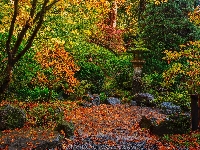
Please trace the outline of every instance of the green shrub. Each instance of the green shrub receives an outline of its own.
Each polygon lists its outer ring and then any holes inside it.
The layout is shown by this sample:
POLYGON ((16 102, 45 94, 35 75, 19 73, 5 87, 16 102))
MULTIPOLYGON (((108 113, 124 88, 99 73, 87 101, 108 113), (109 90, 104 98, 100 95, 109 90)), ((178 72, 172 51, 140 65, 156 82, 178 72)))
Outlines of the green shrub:
POLYGON ((75 127, 73 123, 72 122, 68 122, 63 120, 62 121, 57 123, 57 125, 54 130, 59 132, 63 131, 65 133, 65 137, 68 138, 72 137, 74 134, 75 127))
POLYGON ((190 110, 190 101, 191 103, 190 97, 187 91, 177 91, 173 92, 166 92, 162 95, 157 96, 155 100, 155 103, 159 104, 158 105, 162 103, 163 102, 171 102, 176 105, 180 106, 183 111, 187 111, 190 110))
MULTIPOLYGON (((18 99, 20 100, 31 101, 41 101, 39 102, 45 101, 47 100, 49 92, 50 92, 48 88, 46 87, 41 87, 37 86, 33 88, 27 86, 21 89, 17 89, 15 92, 15 95, 16 93, 18 99)), ((59 96, 58 95, 57 92, 53 91, 52 94, 52 98, 55 99, 59 96)))
POLYGON ((100 67, 92 63, 86 62, 85 63, 81 63, 79 64, 80 68, 81 69, 77 72, 75 76, 79 79, 77 80, 87 80, 91 86, 89 90, 93 93, 99 93, 101 92, 104 81, 104 79, 105 77, 103 72, 100 67))
POLYGON ((58 109, 60 108, 48 107, 44 105, 46 104, 39 104, 39 105, 33 108, 29 113, 29 114, 34 122, 33 123, 34 126, 39 126, 48 125, 49 122, 58 122, 63 119, 63 114, 62 110, 58 109))
POLYGON ((168 0, 168 2, 157 5, 153 3, 148 5, 147 6, 143 14, 142 19, 140 23, 141 36, 144 40, 146 46, 151 52, 144 54, 146 62, 143 69, 145 73, 152 73, 155 71, 161 73, 167 68, 168 64, 162 59, 165 55, 163 54, 164 50, 178 50, 180 45, 188 41, 199 39, 199 28, 192 23, 189 19, 187 13, 193 10, 193 2, 189 0, 190 1, 182 0, 176 1, 172 0, 168 0))
POLYGON ((107 96, 105 92, 101 92, 103 93, 100 93, 99 97, 100 95, 100 103, 103 104, 106 102, 107 96))

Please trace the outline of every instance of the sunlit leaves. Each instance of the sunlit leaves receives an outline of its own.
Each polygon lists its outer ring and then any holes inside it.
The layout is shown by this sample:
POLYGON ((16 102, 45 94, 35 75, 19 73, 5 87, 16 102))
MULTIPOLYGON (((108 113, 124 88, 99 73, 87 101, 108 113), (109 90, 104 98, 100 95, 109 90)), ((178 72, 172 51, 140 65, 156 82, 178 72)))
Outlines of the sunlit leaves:
POLYGON ((74 76, 75 72, 79 70, 79 69, 74 62, 73 58, 70 55, 64 48, 61 44, 55 43, 54 47, 52 48, 47 47, 45 46, 41 51, 37 53, 35 58, 41 65, 44 70, 40 72, 38 72, 37 79, 34 80, 38 80, 42 85, 46 85, 48 88, 52 89, 56 86, 61 86, 67 94, 67 92, 73 92, 72 88, 78 83, 77 79, 74 76), (67 86, 65 85, 66 83, 67 85, 67 86))
POLYGON ((169 51, 165 51, 166 55, 163 59, 167 60, 168 63, 173 65, 168 69, 168 70, 163 73, 163 77, 165 78, 165 85, 169 86, 173 84, 171 83, 174 83, 175 79, 176 76, 181 74, 183 75, 185 79, 181 82, 186 82, 186 84, 191 91, 189 92, 197 92, 199 91, 200 83, 200 50, 199 52, 200 45, 200 41, 191 41, 184 45, 180 45, 181 50, 180 52, 174 51, 175 52, 169 51), (182 58, 183 58, 187 59, 187 63, 183 64, 174 62, 182 58))
POLYGON ((196 7, 194 11, 189 13, 188 15, 190 19, 190 21, 199 26, 200 26, 200 9, 199 11, 200 6, 197 7, 197 9, 196 7))

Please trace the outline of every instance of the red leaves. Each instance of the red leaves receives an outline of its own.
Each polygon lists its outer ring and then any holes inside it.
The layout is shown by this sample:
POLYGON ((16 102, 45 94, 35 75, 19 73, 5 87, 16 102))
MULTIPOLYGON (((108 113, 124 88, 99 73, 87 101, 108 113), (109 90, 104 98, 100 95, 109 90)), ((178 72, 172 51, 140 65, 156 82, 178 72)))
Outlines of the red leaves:
POLYGON ((122 35, 123 34, 123 30, 117 29, 107 25, 103 24, 99 24, 98 26, 99 28, 99 32, 97 33, 91 38, 91 42, 104 47, 114 52, 114 53, 125 52, 126 50, 124 46, 124 43, 122 35))

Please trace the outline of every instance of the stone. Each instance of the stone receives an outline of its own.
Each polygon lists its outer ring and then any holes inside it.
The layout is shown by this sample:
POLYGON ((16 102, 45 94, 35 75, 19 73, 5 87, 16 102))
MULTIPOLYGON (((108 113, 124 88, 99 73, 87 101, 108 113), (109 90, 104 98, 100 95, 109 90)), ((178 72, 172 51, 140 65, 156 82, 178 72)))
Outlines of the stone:
POLYGON ((133 106, 137 106, 137 102, 132 100, 131 99, 130 105, 133 106))
POLYGON ((150 107, 155 106, 154 101, 153 103, 154 99, 153 95, 152 95, 148 93, 138 93, 134 95, 133 101, 136 101, 137 105, 140 106, 145 106, 150 107))
POLYGON ((67 138, 71 138, 74 134, 74 132, 75 128, 73 123, 72 122, 68 122, 63 120, 64 121, 59 122, 55 128, 55 131, 61 132, 59 131, 63 130, 65 134, 66 139, 67 138))
POLYGON ((143 83, 141 77, 137 76, 134 76, 133 79, 133 83, 132 84, 133 88, 133 92, 134 94, 139 93, 143 91, 143 83))
POLYGON ((184 134, 188 132, 190 128, 190 117, 187 115, 175 115, 171 116, 168 116, 170 117, 166 119, 158 124, 157 123, 155 118, 148 119, 144 116, 142 116, 142 118, 139 124, 141 128, 145 128, 149 129, 151 133, 159 136, 163 136, 165 134, 184 134))
POLYGON ((97 94, 92 94, 88 93, 88 94, 82 97, 82 99, 85 101, 80 104, 80 105, 84 107, 88 107, 101 105, 100 104, 100 96, 97 94))
POLYGON ((0 108, 0 130, 13 129, 18 128, 22 128, 24 125, 26 121, 26 116, 25 112, 21 109, 16 107, 14 107, 10 105, 5 105, 0 108))
POLYGON ((161 107, 161 112, 165 114, 170 115, 178 113, 182 112, 181 111, 181 110, 180 106, 175 105, 171 102, 163 102, 162 104, 161 102, 160 109, 161 107))
POLYGON ((107 104, 113 105, 120 104, 121 104, 121 103, 120 99, 114 97, 111 97, 107 98, 106 102, 107 100, 107 104))
POLYGON ((100 99, 99 95, 95 94, 93 94, 91 98, 92 98, 92 104, 96 106, 100 105, 100 99))
POLYGON ((92 105, 93 104, 87 101, 84 101, 78 104, 81 106, 86 107, 91 107, 92 105))

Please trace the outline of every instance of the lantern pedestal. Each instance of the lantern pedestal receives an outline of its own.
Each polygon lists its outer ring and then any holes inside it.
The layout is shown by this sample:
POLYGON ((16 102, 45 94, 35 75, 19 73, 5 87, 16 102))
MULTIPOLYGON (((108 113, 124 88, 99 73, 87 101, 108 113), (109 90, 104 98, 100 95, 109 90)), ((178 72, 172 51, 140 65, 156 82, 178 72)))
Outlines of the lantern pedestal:
POLYGON ((131 53, 133 53, 133 60, 131 62, 133 63, 134 73, 132 86, 133 90, 133 94, 140 93, 142 93, 143 89, 143 84, 141 79, 142 71, 143 66, 145 62, 142 57, 142 54, 145 52, 141 50, 132 50, 131 53))

